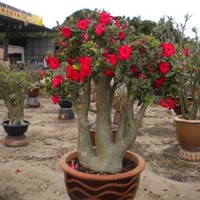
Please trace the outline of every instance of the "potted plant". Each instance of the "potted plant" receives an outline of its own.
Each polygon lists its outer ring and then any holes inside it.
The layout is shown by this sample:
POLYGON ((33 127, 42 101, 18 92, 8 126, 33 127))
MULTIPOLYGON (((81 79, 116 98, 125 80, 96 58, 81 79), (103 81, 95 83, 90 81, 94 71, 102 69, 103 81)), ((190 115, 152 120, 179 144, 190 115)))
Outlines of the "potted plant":
MULTIPOLYGON (((170 34, 174 37, 170 39, 176 46, 177 49, 175 57, 173 61, 175 66, 172 71, 173 84, 171 84, 171 94, 174 98, 177 105, 175 112, 178 112, 178 116, 175 116, 175 122, 176 132, 177 138, 181 147, 180 152, 180 158, 189 161, 200 161, 200 122, 199 118, 200 98, 200 69, 199 71, 200 61, 199 57, 200 51, 200 41, 198 35, 197 29, 195 28, 192 29, 195 35, 195 38, 187 38, 184 34, 187 23, 191 16, 186 15, 184 24, 180 25, 176 32, 177 34, 176 40, 172 40, 175 38, 175 34, 170 34)), ((168 107, 165 100, 161 101, 161 105, 168 107)))
MULTIPOLYGON (((60 79, 66 81, 68 85, 68 93, 70 94, 73 105, 78 117, 78 150, 70 152, 62 157, 60 162, 65 174, 65 181, 68 193, 71 199, 130 199, 134 198, 139 182, 140 174, 144 168, 145 162, 139 155, 128 150, 135 140, 144 115, 147 108, 150 105, 155 88, 160 88, 166 84, 168 78, 167 75, 173 66, 170 65, 169 61, 175 52, 172 44, 166 43, 162 44, 153 37, 142 35, 136 36, 134 33, 134 27, 131 26, 128 19, 123 17, 113 17, 108 12, 94 10, 96 11, 84 12, 84 10, 76 17, 70 16, 62 27, 59 24, 58 42, 60 47, 54 55, 48 55, 47 62, 51 69, 57 74, 61 67, 65 73, 64 75, 60 73, 60 79), (114 137, 112 133, 112 107, 115 93, 120 84, 124 86, 127 97, 121 108, 120 118, 117 130, 114 137), (90 128, 88 116, 90 104, 91 92, 91 82, 95 88, 96 98, 96 120, 95 149, 93 146, 91 138, 89 134, 90 128), (133 109, 136 103, 140 107, 137 110, 133 109)), ((60 80, 59 85, 65 82, 60 80)))
POLYGON ((27 94, 26 107, 31 108, 36 108, 40 107, 40 102, 38 98, 38 97, 40 93, 41 89, 43 89, 44 85, 42 84, 41 79, 43 79, 44 75, 45 72, 42 70, 38 71, 40 70, 30 70, 30 72, 32 76, 33 82, 30 86, 27 91, 27 94))
POLYGON ((58 115, 59 120, 60 119, 67 120, 74 119, 75 117, 75 116, 72 105, 70 94, 68 91, 69 87, 68 85, 69 85, 67 81, 62 78, 63 76, 62 68, 60 69, 59 70, 59 74, 56 73, 55 70, 52 69, 46 70, 44 77, 45 78, 44 87, 45 92, 51 95, 52 101, 54 104, 58 104, 60 107, 58 115))
POLYGON ((29 72, 25 71, 17 71, 6 69, 0 68, 0 98, 4 100, 5 104, 6 107, 8 111, 7 116, 8 119, 2 122, 2 126, 3 126, 7 134, 7 135, 4 139, 3 143, 8 146, 23 146, 27 145, 27 139, 25 135, 24 134, 27 130, 29 125, 30 125, 29 121, 25 120, 24 119, 24 104, 27 90, 31 83, 31 76, 29 72))

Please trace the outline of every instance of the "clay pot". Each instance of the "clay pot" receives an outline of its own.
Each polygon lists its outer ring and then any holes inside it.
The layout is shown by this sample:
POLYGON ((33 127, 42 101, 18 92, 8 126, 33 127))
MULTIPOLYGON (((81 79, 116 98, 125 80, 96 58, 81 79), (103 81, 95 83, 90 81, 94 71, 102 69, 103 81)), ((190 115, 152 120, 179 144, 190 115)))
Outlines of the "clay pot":
POLYGON ((190 161, 200 161, 200 120, 190 120, 184 119, 180 116, 176 116, 174 120, 175 121, 176 133, 177 138, 181 147, 181 150, 180 155, 182 159, 190 161))
MULTIPOLYGON (((92 129, 92 127, 89 131, 93 146, 95 146, 95 139, 96 129, 92 129)), ((113 123, 112 130, 113 135, 113 139, 114 141, 116 130, 117 132, 117 125, 114 125, 113 123)))
POLYGON ((66 154, 61 158, 60 163, 62 168, 64 172, 66 189, 71 200, 79 200, 83 199, 88 200, 127 200, 132 199, 135 197, 139 183, 140 175, 143 170, 145 166, 145 162, 144 159, 135 153, 127 151, 125 157, 126 158, 136 163, 137 167, 127 172, 110 175, 105 175, 91 174, 78 171, 69 167, 67 163, 68 162, 76 158, 77 158, 77 151, 73 151, 67 154, 66 154))
POLYGON ((40 107, 40 103, 38 99, 39 94, 40 90, 40 87, 34 87, 36 88, 29 89, 27 93, 28 97, 27 96, 26 107, 29 108, 36 108, 40 107))
POLYGON ((40 89, 40 87, 35 87, 28 90, 28 96, 31 97, 38 97, 40 89))

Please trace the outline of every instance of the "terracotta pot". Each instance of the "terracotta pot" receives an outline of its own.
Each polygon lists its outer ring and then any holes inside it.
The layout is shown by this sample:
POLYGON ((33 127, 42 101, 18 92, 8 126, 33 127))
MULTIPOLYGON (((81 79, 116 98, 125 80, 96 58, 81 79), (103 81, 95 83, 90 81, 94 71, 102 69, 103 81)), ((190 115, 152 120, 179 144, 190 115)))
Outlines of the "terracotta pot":
MULTIPOLYGON (((90 129, 89 131, 91 138, 93 146, 95 146, 95 139, 96 129, 90 129)), ((117 125, 115 125, 113 123, 112 131, 113 135, 113 139, 114 141, 116 130, 117 132, 117 125)))
POLYGON ((40 89, 40 87, 34 87, 36 88, 32 88, 28 90, 28 96, 31 97, 38 97, 40 89))
POLYGON ((191 161, 200 161, 200 120, 190 120, 184 119, 180 116, 176 116, 174 120, 175 122, 176 132, 177 138, 182 149, 181 152, 181 158, 191 161))
POLYGON ((28 95, 26 103, 25 107, 26 106, 28 108, 36 108, 40 107, 40 103, 37 97, 39 96, 40 88, 41 87, 34 87, 36 88, 29 89, 27 93, 28 95))
POLYGON ((82 200, 80 199, 89 200, 129 200, 134 198, 138 188, 139 184, 140 175, 143 170, 145 166, 145 160, 135 153, 127 151, 125 158, 133 161, 137 164, 136 168, 124 173, 120 173, 111 175, 100 175, 92 174, 81 172, 71 168, 66 163, 76 158, 77 158, 77 151, 73 151, 67 154, 66 154, 61 158, 60 162, 61 166, 64 171, 66 189, 68 193, 71 200, 82 200))

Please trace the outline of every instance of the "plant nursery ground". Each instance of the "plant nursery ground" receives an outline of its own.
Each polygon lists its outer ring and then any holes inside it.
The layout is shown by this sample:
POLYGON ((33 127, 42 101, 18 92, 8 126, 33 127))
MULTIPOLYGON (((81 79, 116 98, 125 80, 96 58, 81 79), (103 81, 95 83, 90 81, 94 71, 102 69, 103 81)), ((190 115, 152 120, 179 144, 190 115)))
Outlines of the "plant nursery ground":
MULTIPOLYGON (((25 108, 25 119, 30 121, 31 124, 26 134, 29 142, 28 146, 15 148, 4 146, 2 142, 6 134, 5 133, 2 126, 0 128, 0 200, 69 200, 65 190, 63 173, 59 164, 59 158, 65 153, 76 148, 77 128, 77 117, 73 120, 62 120, 58 119, 58 112, 59 106, 52 104, 51 99, 42 95, 39 98, 41 105, 39 108, 25 108)), ((174 113, 168 111, 154 103, 148 110, 145 116, 143 124, 136 142, 132 149, 146 159, 146 167, 141 176, 141 180, 138 192, 135 200, 200 200, 200 162, 196 163, 181 161, 178 156, 179 150, 179 146, 177 141, 173 124, 174 113)), ((0 100, 0 119, 3 121, 6 117, 6 111, 3 101, 0 100)), ((94 118, 94 114, 90 113, 91 122, 94 118)))

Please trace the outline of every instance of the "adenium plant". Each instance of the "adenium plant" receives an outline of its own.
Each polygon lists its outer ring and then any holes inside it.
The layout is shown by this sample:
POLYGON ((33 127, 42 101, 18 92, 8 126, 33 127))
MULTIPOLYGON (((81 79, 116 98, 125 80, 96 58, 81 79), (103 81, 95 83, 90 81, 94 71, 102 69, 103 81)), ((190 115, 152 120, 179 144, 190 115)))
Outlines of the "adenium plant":
POLYGON ((27 91, 33 82, 32 75, 30 72, 26 71, 17 71, 6 69, 4 69, 0 67, 0 99, 3 99, 4 102, 8 112, 7 118, 9 119, 9 124, 15 125, 19 125, 24 124, 24 105, 27 91))
POLYGON ((107 12, 95 10, 83 15, 79 18, 69 17, 65 24, 59 27, 58 39, 59 50, 53 55, 48 55, 46 60, 55 75, 52 82, 52 87, 57 88, 61 87, 65 81, 68 83, 67 90, 72 99, 73 105, 77 113, 79 122, 78 135, 78 155, 80 163, 85 167, 95 171, 114 173, 122 170, 122 160, 127 149, 134 143, 145 112, 148 106, 151 102, 154 91, 163 88, 168 92, 168 77, 173 67, 171 60, 175 53, 175 49, 172 43, 161 43, 153 37, 144 35, 136 36, 134 27, 129 25, 129 20, 123 17, 114 17, 107 12), (120 116, 120 120, 117 132, 114 137, 112 133, 112 107, 115 94, 119 86, 125 87, 127 97, 120 116), (89 133, 90 126, 88 117, 90 104, 91 89, 91 85, 95 86, 97 111, 96 114, 96 134, 95 139, 96 147, 94 150, 89 133), (134 110, 133 108, 136 102, 140 109, 134 110), (65 74, 59 74, 61 67, 65 74))
MULTIPOLYGON (((164 35, 162 31, 164 28, 164 32, 169 34, 166 37, 167 40, 173 42, 176 50, 172 60, 170 61, 174 66, 171 70, 169 76, 170 76, 171 82, 169 89, 171 96, 177 103, 181 109, 181 116, 185 119, 195 120, 199 118, 198 114, 199 110, 200 94, 200 73, 199 69, 200 61, 199 57, 200 49, 200 43, 197 29, 193 27, 192 31, 194 32, 194 38, 190 38, 185 36, 185 31, 187 23, 191 16, 187 14, 184 16, 185 20, 183 24, 177 24, 173 22, 172 18, 166 22, 162 24, 161 35, 164 35), (170 23, 170 27, 168 26, 170 23)), ((161 105, 167 108, 171 108, 172 103, 171 98, 166 98, 161 101, 161 105)))

